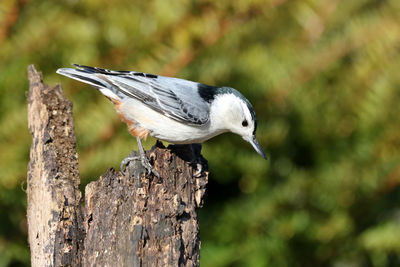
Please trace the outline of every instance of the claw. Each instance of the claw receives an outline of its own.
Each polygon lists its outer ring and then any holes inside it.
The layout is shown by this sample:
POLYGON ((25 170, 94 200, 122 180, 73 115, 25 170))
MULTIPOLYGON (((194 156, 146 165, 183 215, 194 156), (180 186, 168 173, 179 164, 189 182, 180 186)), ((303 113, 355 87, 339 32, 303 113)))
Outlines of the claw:
POLYGON ((137 157, 128 157, 123 159, 120 164, 120 171, 124 176, 125 174, 125 172, 126 168, 130 161, 137 160, 141 158, 139 157, 135 156, 137 157))
POLYGON ((142 166, 147 170, 147 174, 154 173, 152 174, 159 178, 161 178, 160 177, 159 173, 155 170, 154 170, 144 152, 144 150, 139 137, 136 137, 138 144, 139 152, 140 156, 130 157, 128 157, 122 160, 120 166, 120 170, 123 175, 125 175, 125 170, 130 161, 135 160, 139 160, 140 158, 142 166), (125 169, 124 167, 125 165, 125 169))
POLYGON ((193 172, 193 176, 197 178, 201 177, 202 171, 202 165, 199 163, 196 164, 196 169, 194 173, 193 172))
POLYGON ((154 170, 149 161, 146 157, 143 157, 138 156, 134 157, 128 157, 122 160, 120 164, 120 170, 123 175, 127 174, 125 173, 127 165, 132 161, 136 160, 140 160, 143 167, 146 169, 147 173, 148 174, 153 173, 156 177, 160 178, 160 177, 159 173, 155 170, 154 170))
POLYGON ((147 174, 153 173, 157 178, 161 178, 160 177, 159 173, 155 170, 154 170, 149 161, 147 157, 143 156, 145 157, 141 157, 141 162, 143 167, 147 170, 147 174))

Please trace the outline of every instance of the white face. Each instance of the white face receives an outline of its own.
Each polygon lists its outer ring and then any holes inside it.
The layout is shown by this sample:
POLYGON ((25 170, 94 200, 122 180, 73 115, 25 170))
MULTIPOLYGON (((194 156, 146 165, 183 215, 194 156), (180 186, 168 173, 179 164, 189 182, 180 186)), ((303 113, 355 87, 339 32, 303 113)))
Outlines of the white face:
POLYGON ((240 102, 236 104, 232 104, 232 110, 231 114, 235 114, 230 122, 231 124, 231 131, 241 136, 246 140, 248 140, 248 138, 252 137, 254 132, 254 122, 252 118, 249 110, 247 106, 243 101, 238 101, 240 102))
POLYGON ((253 136, 254 128, 254 122, 251 116, 251 114, 245 102, 236 96, 232 94, 224 94, 217 97, 214 102, 211 112, 212 120, 219 124, 217 125, 224 129, 232 132, 241 136, 246 140, 247 140, 253 136))
POLYGON ((224 95, 217 96, 212 105, 210 112, 211 121, 214 123, 213 127, 224 131, 227 130, 239 135, 245 140, 249 142, 253 147, 262 157, 266 159, 266 157, 261 147, 258 143, 256 139, 254 130, 255 124, 248 107, 244 101, 240 98, 232 94, 222 94, 224 95))

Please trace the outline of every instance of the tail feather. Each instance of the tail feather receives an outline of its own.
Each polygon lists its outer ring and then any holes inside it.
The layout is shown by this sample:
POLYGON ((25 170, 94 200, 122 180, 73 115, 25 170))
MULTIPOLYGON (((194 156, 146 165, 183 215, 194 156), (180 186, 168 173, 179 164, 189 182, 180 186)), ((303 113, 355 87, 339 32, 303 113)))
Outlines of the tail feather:
POLYGON ((85 69, 60 68, 55 72, 57 73, 76 80, 86 83, 93 86, 106 96, 120 101, 120 97, 116 94, 118 94, 118 90, 112 86, 109 82, 97 76, 95 70, 91 71, 89 67, 73 64, 79 67, 85 67, 85 69))
POLYGON ((96 67, 87 66, 78 64, 72 64, 75 66, 81 71, 89 73, 94 73, 110 75, 120 75, 136 73, 137 72, 127 71, 118 71, 112 70, 96 67))

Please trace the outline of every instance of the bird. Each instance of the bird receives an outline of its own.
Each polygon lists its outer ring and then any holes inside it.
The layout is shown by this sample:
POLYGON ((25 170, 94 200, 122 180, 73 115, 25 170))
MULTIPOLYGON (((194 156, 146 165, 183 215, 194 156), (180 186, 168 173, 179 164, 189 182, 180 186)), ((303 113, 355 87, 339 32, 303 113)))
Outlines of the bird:
MULTIPOLYGON (((256 139, 257 121, 256 114, 252 105, 240 92, 233 88, 225 86, 221 87, 213 86, 178 78, 133 71, 117 71, 96 67, 74 64, 74 68, 58 68, 57 73, 90 85, 97 89, 113 103, 122 121, 126 123, 129 131, 137 140, 141 162, 146 169, 159 177, 158 173, 154 171, 145 155, 141 139, 145 139, 149 135, 160 140, 175 144, 187 144, 200 143, 225 132, 231 132, 237 134, 252 145, 256 152, 266 159, 266 155, 256 139)), ((128 164, 132 159, 137 161, 138 157, 128 157, 121 162, 120 168, 122 173, 123 166, 128 164)))

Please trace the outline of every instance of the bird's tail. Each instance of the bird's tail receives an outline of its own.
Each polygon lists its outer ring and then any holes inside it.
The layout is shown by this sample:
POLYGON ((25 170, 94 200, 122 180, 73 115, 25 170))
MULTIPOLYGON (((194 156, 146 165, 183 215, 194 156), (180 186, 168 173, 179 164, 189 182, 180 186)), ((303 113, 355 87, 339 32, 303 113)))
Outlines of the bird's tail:
POLYGON ((71 68, 61 68, 56 71, 57 73, 76 80, 89 84, 100 90, 104 95, 112 99, 119 100, 121 96, 118 96, 120 93, 118 89, 113 86, 110 82, 98 75, 100 72, 96 71, 96 68, 89 67, 73 64, 79 68, 75 68, 77 69, 71 68))

